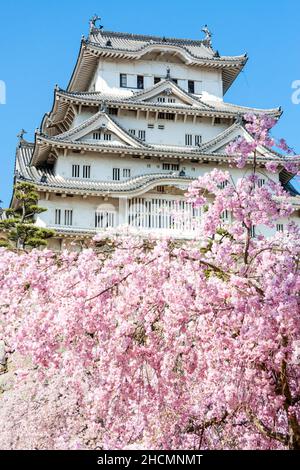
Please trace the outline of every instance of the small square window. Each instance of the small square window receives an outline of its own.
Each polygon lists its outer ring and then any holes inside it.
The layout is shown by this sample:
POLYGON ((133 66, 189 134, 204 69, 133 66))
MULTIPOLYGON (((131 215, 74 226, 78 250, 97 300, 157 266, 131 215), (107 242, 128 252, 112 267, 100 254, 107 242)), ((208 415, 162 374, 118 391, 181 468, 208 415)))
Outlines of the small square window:
POLYGON ((129 178, 131 175, 131 170, 129 169, 123 169, 123 177, 125 178, 129 178))
POLYGON ((259 178, 257 182, 257 186, 260 188, 264 186, 265 183, 265 179, 261 178, 259 178))
POLYGON ((101 131, 96 131, 98 132, 93 132, 93 139, 96 140, 101 140, 101 131))
POLYGON ((280 223, 278 224, 276 224, 276 231, 278 232, 282 232, 280 233, 284 232, 284 225, 280 223))

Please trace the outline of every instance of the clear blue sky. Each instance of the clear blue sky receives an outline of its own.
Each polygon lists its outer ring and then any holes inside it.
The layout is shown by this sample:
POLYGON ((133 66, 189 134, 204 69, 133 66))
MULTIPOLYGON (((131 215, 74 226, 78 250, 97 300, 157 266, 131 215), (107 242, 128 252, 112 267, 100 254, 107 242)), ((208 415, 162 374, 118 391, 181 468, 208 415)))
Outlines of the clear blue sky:
POLYGON ((213 33, 213 45, 222 55, 235 55, 247 52, 250 57, 245 69, 225 96, 225 100, 239 104, 258 107, 273 107, 281 105, 284 111, 280 124, 276 128, 276 135, 285 137, 296 151, 300 152, 299 129, 300 105, 291 104, 291 83, 300 78, 300 56, 299 52, 300 36, 299 20, 300 16, 300 0, 247 0, 243 2, 236 0, 180 0, 153 0, 149 1, 125 0, 104 1, 88 0, 43 0, 15 0, 1 3, 0 14, 0 80, 5 81, 7 89, 7 105, 0 105, 0 197, 4 202, 3 206, 9 204, 12 187, 14 157, 17 140, 16 135, 22 127, 28 131, 27 138, 32 139, 35 127, 39 127, 43 114, 51 109, 55 84, 66 87, 76 61, 82 34, 88 34, 88 19, 95 13, 100 15, 105 29, 117 31, 192 38, 202 38, 201 28, 206 22, 213 33))

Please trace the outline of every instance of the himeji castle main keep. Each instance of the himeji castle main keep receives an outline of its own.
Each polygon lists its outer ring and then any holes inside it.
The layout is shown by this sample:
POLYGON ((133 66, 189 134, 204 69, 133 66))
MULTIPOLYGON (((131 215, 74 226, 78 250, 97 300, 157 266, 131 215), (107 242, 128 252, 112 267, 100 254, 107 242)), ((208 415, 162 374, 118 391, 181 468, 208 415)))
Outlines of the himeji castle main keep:
MULTIPOLYGON (((202 216, 186 202, 184 195, 191 181, 215 167, 229 169, 230 159, 225 151, 227 144, 241 134, 251 139, 244 126, 242 117, 246 112, 263 113, 280 118, 281 108, 265 109, 248 108, 224 102, 223 97, 247 62, 247 56, 222 56, 212 47, 211 34, 207 27, 203 28, 204 39, 199 40, 149 36, 106 31, 98 23, 99 17, 91 18, 89 36, 82 39, 78 58, 67 89, 55 88, 52 110, 45 115, 32 143, 27 141, 21 133, 16 155, 15 182, 32 182, 37 186, 41 204, 47 211, 39 215, 36 221, 38 225, 54 229, 57 235, 48 243, 56 250, 75 240, 79 242, 106 228, 128 225, 146 233, 153 231, 173 234, 179 237, 190 236, 194 228, 193 221, 202 216), (171 214, 179 208, 186 215, 182 220, 174 218, 171 214)), ((263 184, 268 175, 264 165, 269 159, 278 160, 280 156, 271 150, 264 149, 258 159, 261 176, 258 184, 263 184)), ((286 186, 291 175, 282 170, 275 176, 286 186)), ((295 217, 299 218, 299 196, 294 194, 295 217)), ((231 168, 234 180, 245 170, 231 168)), ((273 229, 284 230, 284 220, 273 229)), ((224 214, 224 218, 230 218, 230 214, 224 214)), ((11 205, 16 204, 13 196, 11 205)))

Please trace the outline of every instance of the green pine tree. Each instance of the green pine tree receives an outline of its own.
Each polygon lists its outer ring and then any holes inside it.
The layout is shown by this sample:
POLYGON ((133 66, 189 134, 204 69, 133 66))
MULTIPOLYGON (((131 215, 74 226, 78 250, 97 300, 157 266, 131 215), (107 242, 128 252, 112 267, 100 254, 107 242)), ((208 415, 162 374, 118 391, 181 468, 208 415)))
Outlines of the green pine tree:
POLYGON ((22 183, 17 183, 14 188, 15 208, 3 209, 4 216, 0 222, 0 231, 3 233, 0 236, 0 246, 23 248, 45 246, 47 245, 47 239, 52 237, 55 233, 53 230, 42 228, 35 225, 35 216, 47 210, 45 208, 38 206, 38 194, 35 185, 26 182, 22 183))

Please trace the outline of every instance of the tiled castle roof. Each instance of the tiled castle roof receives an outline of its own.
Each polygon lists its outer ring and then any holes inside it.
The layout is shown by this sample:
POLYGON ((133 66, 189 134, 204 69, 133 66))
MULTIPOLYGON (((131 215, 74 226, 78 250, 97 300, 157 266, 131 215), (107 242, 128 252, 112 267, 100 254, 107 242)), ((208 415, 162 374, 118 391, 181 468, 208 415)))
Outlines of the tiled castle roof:
MULTIPOLYGON (((114 104, 142 104, 148 106, 154 105, 159 108, 181 108, 189 110, 197 109, 197 105, 193 105, 193 107, 187 105, 176 103, 163 103, 141 102, 138 98, 139 93, 134 93, 128 97, 124 97, 124 95, 118 94, 109 94, 101 92, 69 92, 61 89, 57 92, 59 96, 69 98, 70 100, 94 103, 98 105, 105 101, 107 105, 114 104)), ((281 113, 281 107, 265 109, 237 105, 219 100, 209 100, 204 97, 200 100, 198 96, 193 95, 187 92, 184 92, 188 95, 199 102, 198 108, 200 111, 204 109, 213 113, 218 113, 218 112, 231 114, 235 115, 239 114, 252 113, 278 115, 281 113)))
POLYGON ((39 168, 30 165, 34 144, 27 142, 24 139, 20 144, 17 150, 16 159, 15 176, 17 181, 29 181, 38 185, 40 189, 63 189, 78 192, 83 191, 91 194, 99 192, 106 193, 119 193, 132 191, 144 187, 153 182, 162 182, 168 180, 176 182, 189 182, 193 179, 186 176, 182 177, 172 173, 155 173, 143 175, 129 179, 126 181, 106 181, 78 180, 69 178, 65 178, 59 175, 54 175, 51 169, 43 168, 39 168))
POLYGON ((161 36, 145 35, 120 32, 107 31, 95 28, 89 35, 87 42, 97 45, 98 47, 116 49, 126 51, 139 51, 150 45, 162 45, 177 46, 184 49, 193 56, 199 58, 207 58, 217 60, 239 61, 245 58, 245 55, 235 56, 219 56, 208 44, 206 40, 201 40, 177 38, 172 38, 161 36))
POLYGON ((128 60, 136 60, 154 51, 158 51, 166 53, 172 53, 177 52, 181 57, 184 62, 190 65, 201 65, 207 68, 217 68, 222 70, 223 86, 225 93, 242 69, 247 61, 247 55, 231 56, 221 56, 210 47, 206 40, 179 39, 114 32, 93 29, 88 38, 82 40, 81 46, 75 68, 68 86, 68 91, 82 91, 87 90, 92 75, 96 69, 99 57, 116 57, 128 60))

